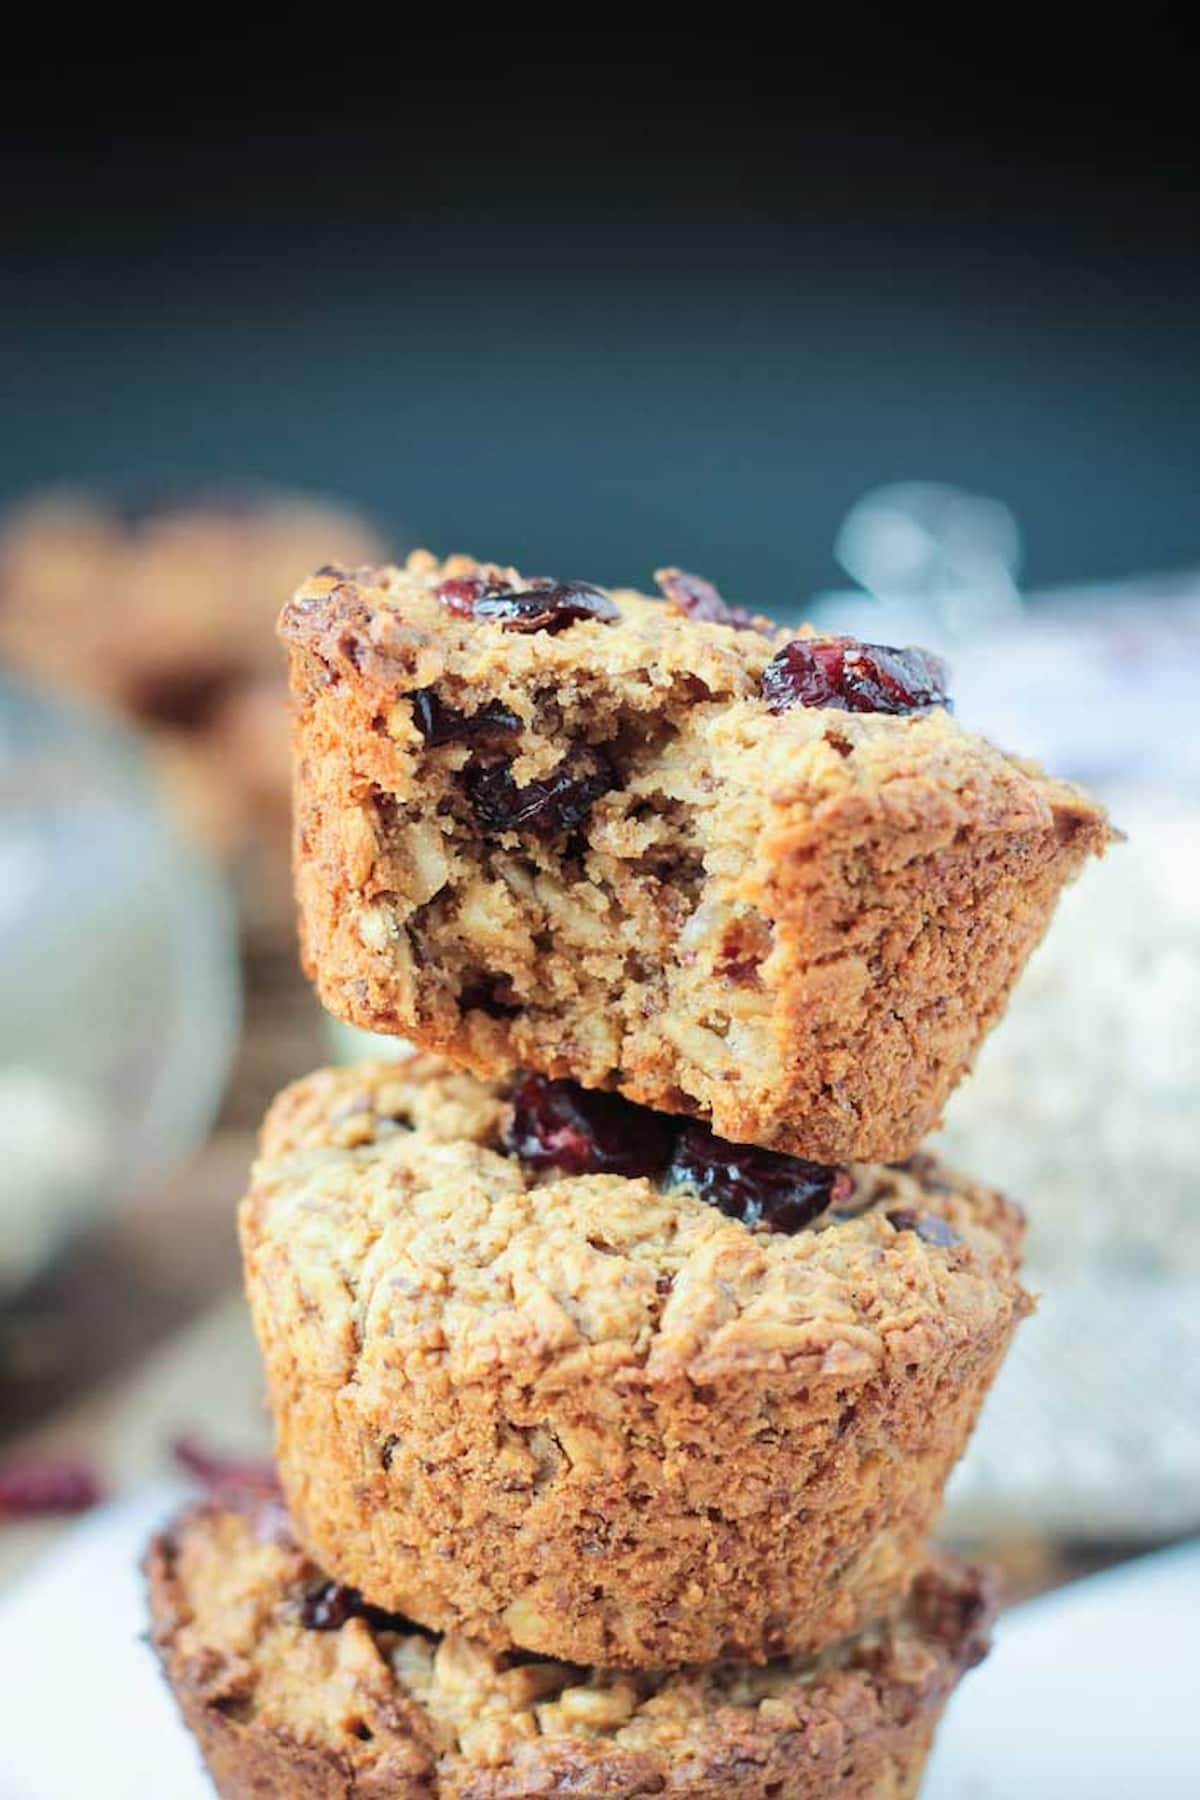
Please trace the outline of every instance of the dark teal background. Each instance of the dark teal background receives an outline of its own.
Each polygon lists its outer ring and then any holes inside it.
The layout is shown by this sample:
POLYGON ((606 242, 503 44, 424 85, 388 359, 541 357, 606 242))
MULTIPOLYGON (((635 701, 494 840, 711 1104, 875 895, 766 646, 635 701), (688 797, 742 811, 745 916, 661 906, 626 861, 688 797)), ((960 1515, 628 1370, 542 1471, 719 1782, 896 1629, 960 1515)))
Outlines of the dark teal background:
POLYGON ((944 479, 1007 500, 1024 528, 1032 582, 1114 575, 1200 559, 1200 303, 1194 74, 1164 9, 1148 9, 1134 37, 1073 47, 1062 64, 895 31, 820 54, 738 34, 422 34, 392 49, 300 41, 254 71, 235 55, 70 57, 9 70, 4 118, 6 276, 0 289, 0 500, 60 478, 103 480, 129 490, 247 476, 328 490, 364 504, 407 538, 507 558, 557 574, 641 581, 664 559, 697 567, 767 608, 836 579, 829 544, 847 506, 876 482, 944 479))

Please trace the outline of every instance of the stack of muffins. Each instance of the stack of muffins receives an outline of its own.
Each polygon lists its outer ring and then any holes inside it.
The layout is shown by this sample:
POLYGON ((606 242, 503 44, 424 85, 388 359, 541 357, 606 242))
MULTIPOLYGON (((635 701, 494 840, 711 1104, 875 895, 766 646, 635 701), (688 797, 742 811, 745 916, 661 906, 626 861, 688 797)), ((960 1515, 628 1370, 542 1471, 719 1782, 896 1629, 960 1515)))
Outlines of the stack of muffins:
POLYGON ((783 633, 677 569, 660 572, 661 600, 418 554, 401 570, 321 570, 283 612, 296 706, 296 870, 304 960, 331 1012, 421 1046, 407 1059, 312 1075, 277 1099, 240 1220, 249 1295, 266 1367, 283 1501, 245 1495, 191 1510, 149 1552, 155 1642, 223 1796, 885 1796, 913 1795, 940 1710, 959 1676, 986 1648, 987 1580, 926 1550, 946 1482, 1028 1301, 1018 1277, 1023 1222, 1015 1206, 918 1150, 1042 931, 1063 885, 1110 834, 1088 797, 969 734, 953 721, 941 665, 926 653, 783 633))

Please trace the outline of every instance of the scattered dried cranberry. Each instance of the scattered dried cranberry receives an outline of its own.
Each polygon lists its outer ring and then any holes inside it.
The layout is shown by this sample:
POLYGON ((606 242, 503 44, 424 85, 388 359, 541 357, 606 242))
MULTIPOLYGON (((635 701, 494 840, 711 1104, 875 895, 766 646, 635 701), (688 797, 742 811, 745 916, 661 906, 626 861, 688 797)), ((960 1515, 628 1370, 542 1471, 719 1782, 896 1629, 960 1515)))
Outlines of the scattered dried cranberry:
POLYGON ((273 1463, 267 1459, 235 1459, 213 1451, 204 1446, 194 1436, 182 1435, 173 1440, 170 1449, 175 1462, 199 1484, 218 1496, 233 1492, 258 1494, 273 1496, 279 1492, 278 1477, 273 1463))
POLYGON ((426 742, 432 745, 439 745, 454 741, 477 742, 502 742, 520 731, 521 722, 518 716, 498 701, 489 702, 472 713, 465 713, 445 705, 432 688, 413 691, 410 697, 415 722, 426 742))
POLYGON ((940 658, 918 647, 897 648, 863 643, 851 638, 799 638, 784 646, 767 666, 762 679, 762 692, 772 712, 779 713, 796 706, 831 708, 848 711, 904 714, 949 705, 946 689, 948 671, 940 658))
POLYGON ((360 1618, 376 1631, 411 1632, 418 1629, 403 1615, 386 1611, 365 1602, 360 1590, 329 1580, 309 1590, 301 1603, 301 1621, 305 1628, 318 1631, 340 1630, 352 1618, 360 1618))
POLYGON ((506 630, 527 633, 538 631, 557 632, 580 620, 612 621, 619 616, 619 609, 608 595, 589 584, 578 582, 564 582, 531 587, 520 592, 488 593, 476 600, 473 611, 476 618, 497 622, 506 630))
POLYGON ((769 634, 773 627, 766 617, 752 615, 744 609, 727 603, 714 585, 703 578, 676 568, 667 568, 656 572, 655 581, 663 595, 679 610, 695 620, 729 625, 737 629, 747 629, 769 634))
POLYGON ((513 1113, 505 1138, 505 1148, 533 1167, 554 1167, 568 1174, 611 1173, 630 1177, 659 1175, 672 1154, 673 1124, 668 1118, 611 1093, 584 1089, 572 1082, 530 1074, 522 1077, 513 1093, 513 1113))
POLYGON ((958 1235, 944 1218, 936 1214, 918 1213, 908 1209, 897 1209, 887 1213, 887 1218, 896 1231, 911 1231, 928 1244, 944 1248, 952 1247, 960 1242, 958 1235))
POLYGON ((760 1222, 778 1231, 795 1232, 811 1223, 828 1208, 847 1198, 852 1188, 851 1178, 845 1170, 766 1150, 734 1144, 716 1137, 706 1126, 693 1122, 682 1127, 666 1179, 669 1185, 690 1186, 702 1199, 749 1226, 760 1222))
POLYGON ((92 1466, 80 1460, 63 1458, 14 1461, 0 1468, 0 1518, 32 1518, 42 1516, 73 1514, 88 1510, 102 1499, 102 1487, 98 1476, 92 1466))
POLYGON ((464 772, 463 781, 477 820, 485 830, 522 832, 543 837, 577 829, 588 816, 597 800, 616 785, 616 774, 608 761, 597 754, 582 753, 567 757, 551 775, 519 787, 506 763, 473 767, 464 772))

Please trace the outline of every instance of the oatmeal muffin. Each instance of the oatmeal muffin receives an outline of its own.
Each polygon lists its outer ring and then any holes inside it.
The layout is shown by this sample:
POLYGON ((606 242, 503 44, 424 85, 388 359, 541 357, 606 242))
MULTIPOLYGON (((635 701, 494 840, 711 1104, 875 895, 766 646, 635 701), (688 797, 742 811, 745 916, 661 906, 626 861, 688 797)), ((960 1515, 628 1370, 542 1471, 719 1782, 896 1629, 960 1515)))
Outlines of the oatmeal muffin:
POLYGON ((307 569, 326 557, 376 554, 379 540, 361 518, 324 502, 282 495, 198 493, 140 509, 122 509, 86 495, 45 496, 0 520, 0 657, 50 687, 104 701, 148 730, 160 773, 178 811, 203 839, 224 853, 244 848, 249 838, 282 842, 281 866, 286 873, 290 779, 283 679, 274 628, 280 604, 307 569))
POLYGON ((518 1796, 601 1796, 614 1800, 657 1794, 742 1800, 903 1800, 914 1795, 938 1715, 961 1674, 984 1655, 992 1607, 988 1581, 978 1571, 944 1563, 922 1569, 901 1614, 809 1659, 783 1659, 759 1670, 726 1665, 630 1674, 491 1652, 460 1637, 435 1637, 328 1580, 290 1539, 282 1516, 203 1505, 192 1509, 152 1543, 147 1558, 153 1640, 171 1687, 225 1800, 264 1795, 391 1800, 514 1800, 518 1796))
POLYGON ((408 1037, 487 1076, 518 1065, 708 1120, 720 1135, 827 1160, 905 1157, 915 1149, 1000 1010, 1063 885, 1109 836, 1103 816, 1084 794, 970 735, 950 715, 942 665, 928 653, 792 635, 725 605, 709 586, 672 569, 660 573, 665 602, 419 553, 402 569, 323 571, 303 586, 282 617, 296 700, 296 867, 304 962, 329 1010, 355 1025, 408 1037))
POLYGON ((920 1158, 902 1168, 859 1165, 847 1171, 721 1142, 705 1127, 538 1075, 491 1085, 426 1058, 319 1073, 284 1092, 270 1112, 240 1226, 249 1294, 264 1357, 282 1481, 300 1540, 332 1575, 429 1627, 577 1662, 636 1667, 724 1659, 752 1662, 815 1650, 884 1614, 910 1581, 943 1489, 1027 1301, 1016 1277, 1023 1222, 1007 1201, 920 1158))

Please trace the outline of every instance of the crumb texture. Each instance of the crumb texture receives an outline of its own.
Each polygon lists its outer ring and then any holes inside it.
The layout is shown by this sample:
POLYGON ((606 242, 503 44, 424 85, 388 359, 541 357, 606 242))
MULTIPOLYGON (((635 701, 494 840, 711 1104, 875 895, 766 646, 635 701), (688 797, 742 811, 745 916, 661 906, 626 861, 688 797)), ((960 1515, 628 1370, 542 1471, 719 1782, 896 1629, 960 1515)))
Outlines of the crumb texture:
POLYGON ((902 1800, 914 1794, 936 1720, 958 1677, 984 1654, 993 1604, 981 1573, 949 1564, 924 1566, 902 1613, 812 1659, 782 1659, 761 1670, 719 1666, 628 1674, 490 1652, 459 1637, 436 1638, 393 1620, 394 1630, 354 1617, 328 1632, 304 1627, 304 1603, 325 1578, 273 1518, 209 1506, 194 1508, 152 1543, 147 1559, 154 1641, 165 1673, 224 1800, 286 1794, 290 1800, 507 1800, 536 1795, 739 1797, 743 1800, 902 1800))
POLYGON ((623 590, 600 617, 575 612, 561 629, 511 629, 498 617, 466 617, 437 598, 440 585, 522 581, 516 572, 418 553, 403 568, 314 577, 283 613, 296 705, 296 873, 304 960, 330 1010, 360 1026, 407 1036, 488 1076, 518 1065, 620 1091, 643 1104, 709 1119, 720 1136, 829 1161, 911 1155, 998 1014, 1063 885, 1108 838, 1104 818, 1086 797, 964 731, 941 706, 900 717, 802 706, 773 712, 761 690, 765 669, 790 634, 723 624, 623 590))
POLYGON ((1018 1281, 1021 1215, 1001 1197, 920 1158, 903 1168, 856 1165, 847 1202, 794 1236, 747 1228, 687 1190, 617 1175, 539 1174, 503 1152, 508 1089, 421 1058, 314 1075, 282 1094, 269 1115, 241 1226, 248 1290, 265 1363, 282 1479, 300 1540, 340 1580, 429 1627, 578 1662, 636 1667, 812 1651, 886 1613, 909 1583, 943 1489, 1027 1301, 1018 1281))

